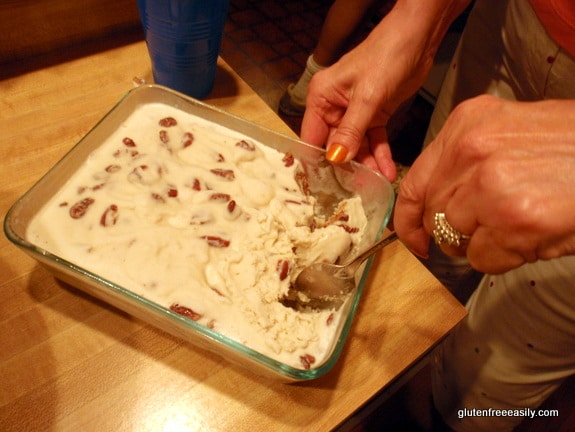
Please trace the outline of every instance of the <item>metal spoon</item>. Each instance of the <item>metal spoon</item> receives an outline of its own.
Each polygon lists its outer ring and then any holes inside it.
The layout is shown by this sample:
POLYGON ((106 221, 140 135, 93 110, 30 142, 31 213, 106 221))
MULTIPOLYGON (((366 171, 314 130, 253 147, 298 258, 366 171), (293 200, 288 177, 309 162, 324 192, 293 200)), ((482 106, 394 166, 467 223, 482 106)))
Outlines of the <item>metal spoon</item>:
POLYGON ((387 237, 378 241, 371 246, 348 263, 342 265, 338 265, 326 263, 314 263, 307 267, 300 273, 291 289, 293 291, 287 296, 290 300, 304 304, 310 302, 315 306, 321 305, 322 302, 331 303, 336 302, 355 288, 355 274, 363 262, 368 258, 397 239, 398 235, 394 232, 387 237))

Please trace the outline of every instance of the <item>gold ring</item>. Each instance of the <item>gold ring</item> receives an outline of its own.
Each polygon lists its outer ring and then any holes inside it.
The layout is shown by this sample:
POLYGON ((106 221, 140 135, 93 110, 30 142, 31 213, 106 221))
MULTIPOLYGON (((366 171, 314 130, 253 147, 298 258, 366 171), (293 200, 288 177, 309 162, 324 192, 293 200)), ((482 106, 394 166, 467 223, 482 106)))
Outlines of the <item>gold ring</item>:
POLYGON ((449 223, 446 218, 445 213, 436 213, 434 218, 435 226, 433 232, 433 234, 436 244, 439 245, 446 243, 451 246, 460 247, 464 241, 469 240, 470 236, 461 233, 452 227, 449 223))

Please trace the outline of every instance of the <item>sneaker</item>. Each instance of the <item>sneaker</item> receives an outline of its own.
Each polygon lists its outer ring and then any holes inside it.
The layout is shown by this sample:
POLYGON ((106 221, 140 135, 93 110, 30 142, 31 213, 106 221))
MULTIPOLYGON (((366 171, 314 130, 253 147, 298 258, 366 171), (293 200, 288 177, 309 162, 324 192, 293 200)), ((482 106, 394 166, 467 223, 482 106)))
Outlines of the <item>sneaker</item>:
POLYGON ((295 85, 294 83, 289 84, 287 89, 281 98, 279 102, 279 111, 284 114, 288 116, 303 116, 306 106, 295 100, 292 96, 292 91, 295 85))

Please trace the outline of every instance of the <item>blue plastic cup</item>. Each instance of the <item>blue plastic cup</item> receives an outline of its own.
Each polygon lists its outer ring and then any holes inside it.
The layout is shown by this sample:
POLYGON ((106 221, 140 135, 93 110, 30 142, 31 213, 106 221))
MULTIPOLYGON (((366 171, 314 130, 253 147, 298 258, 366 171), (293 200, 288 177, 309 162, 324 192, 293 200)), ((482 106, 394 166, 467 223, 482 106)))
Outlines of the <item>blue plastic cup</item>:
POLYGON ((155 82, 199 99, 206 97, 213 88, 224 26, 226 20, 229 0, 138 0, 139 15, 144 29, 146 42, 152 65, 153 76, 155 82))

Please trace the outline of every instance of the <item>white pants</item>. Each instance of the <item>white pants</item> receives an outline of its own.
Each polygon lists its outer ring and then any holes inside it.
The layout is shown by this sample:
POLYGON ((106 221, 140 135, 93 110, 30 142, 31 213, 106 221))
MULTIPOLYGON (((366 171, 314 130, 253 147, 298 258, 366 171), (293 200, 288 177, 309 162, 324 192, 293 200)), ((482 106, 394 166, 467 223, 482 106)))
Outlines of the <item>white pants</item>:
MULTIPOLYGON (((461 299, 466 299, 469 291, 473 293, 467 302, 468 316, 439 348, 433 362, 432 384, 435 405, 449 426, 458 431, 508 431, 524 419, 520 416, 489 416, 463 417, 475 410, 536 408, 569 376, 575 374, 575 256, 529 264, 499 276, 484 276, 474 292, 470 282, 470 269, 465 260, 445 257, 435 248, 426 264, 461 299)), ((575 61, 549 38, 526 0, 478 0, 471 14, 441 91, 431 122, 426 143, 434 137, 455 105, 467 98, 486 93, 513 100, 531 101, 554 98, 575 98, 575 61)))

